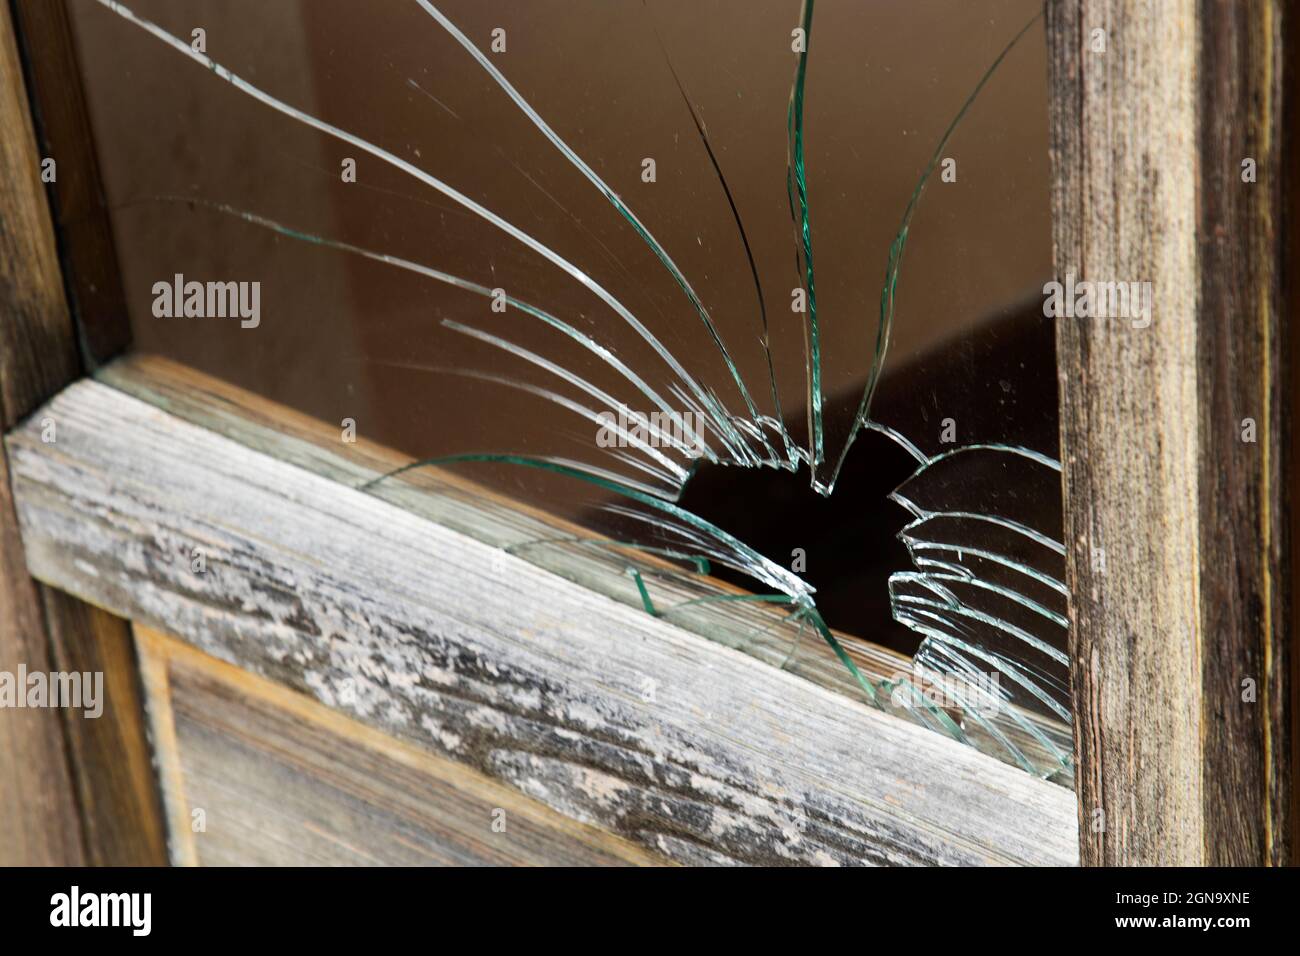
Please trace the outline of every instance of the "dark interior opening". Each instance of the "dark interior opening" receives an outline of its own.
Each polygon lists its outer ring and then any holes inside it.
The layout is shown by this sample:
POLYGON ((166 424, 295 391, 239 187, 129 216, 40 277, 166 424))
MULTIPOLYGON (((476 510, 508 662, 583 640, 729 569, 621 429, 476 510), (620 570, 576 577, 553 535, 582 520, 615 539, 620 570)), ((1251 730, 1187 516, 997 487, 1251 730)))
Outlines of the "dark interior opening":
MULTIPOLYGON (((892 619, 888 588, 889 575, 913 567, 898 534, 913 516, 888 496, 918 468, 917 460, 884 434, 863 430, 853 445, 833 494, 826 498, 811 490, 806 468, 795 474, 768 469, 746 469, 703 464, 686 487, 680 506, 724 529, 775 562, 791 569, 794 549, 803 548, 807 567, 800 575, 816 587, 817 606, 829 626, 907 654, 914 653, 921 637, 892 619)), ((899 431, 929 455, 943 449, 936 442, 945 416, 959 422, 959 444, 987 441, 1022 446, 1057 457, 1059 446, 1054 327, 1042 314, 1041 300, 1033 299, 885 374, 870 417, 899 431)), ((857 389, 826 402, 827 417, 852 415, 862 394, 857 389)), ((713 567, 714 576, 752 591, 754 580, 725 567, 713 567)), ((1041 507, 1059 509, 1059 495, 1046 490, 1041 507)), ((797 440, 804 441, 803 431, 790 427, 797 440)), ((987 464, 973 459, 972 468, 987 464)), ((790 416, 792 425, 803 418, 790 416)))

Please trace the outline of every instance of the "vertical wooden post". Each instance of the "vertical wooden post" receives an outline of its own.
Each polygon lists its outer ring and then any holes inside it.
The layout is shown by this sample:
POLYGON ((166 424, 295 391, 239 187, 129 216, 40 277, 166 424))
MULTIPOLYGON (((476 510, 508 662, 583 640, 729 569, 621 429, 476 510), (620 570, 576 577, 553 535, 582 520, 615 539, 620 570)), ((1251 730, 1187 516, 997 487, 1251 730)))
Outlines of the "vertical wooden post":
MULTIPOLYGON (((43 201, 34 139, 7 4, 0 4, 0 167, 6 171, 0 178, 0 327, 0 422, 6 430, 33 409, 39 400, 73 377, 75 368, 62 331, 68 327, 57 260, 47 210, 43 201)), ((0 858, 1 864, 79 864, 83 862, 82 834, 57 710, 0 709, 0 858)), ((7 463, 0 458, 0 633, 0 669, 16 675, 21 664, 30 671, 49 670, 48 640, 37 585, 28 576, 12 501, 7 463)))
MULTIPOLYGON (((0 865, 160 864, 166 861, 162 817, 146 739, 133 649, 128 623, 35 582, 28 575, 11 495, 7 462, 0 449, 0 672, 99 671, 104 673, 104 714, 96 720, 50 708, 0 708, 0 865)), ((7 2, 0 0, 0 175, 0 428, 6 431, 80 374, 80 367, 41 170, 20 58, 7 2)), ((55 157, 65 174, 90 160, 88 154, 55 157)))
POLYGON ((68 296, 79 321, 81 344, 93 367, 126 350, 131 337, 111 224, 105 206, 93 131, 77 65, 73 35, 66 0, 13 0, 14 19, 29 76, 31 100, 37 120, 37 135, 43 149, 59 158, 59 177, 49 188, 68 296))
POLYGON ((1273 864, 1291 862, 1291 579, 1284 478, 1290 447, 1281 285, 1283 3, 1278 0, 1050 0, 1048 10, 1055 263, 1059 281, 1150 282, 1153 319, 1148 327, 1122 318, 1060 318, 1058 338, 1068 569, 1071 586, 1072 660, 1082 863, 1089 864, 1273 864))

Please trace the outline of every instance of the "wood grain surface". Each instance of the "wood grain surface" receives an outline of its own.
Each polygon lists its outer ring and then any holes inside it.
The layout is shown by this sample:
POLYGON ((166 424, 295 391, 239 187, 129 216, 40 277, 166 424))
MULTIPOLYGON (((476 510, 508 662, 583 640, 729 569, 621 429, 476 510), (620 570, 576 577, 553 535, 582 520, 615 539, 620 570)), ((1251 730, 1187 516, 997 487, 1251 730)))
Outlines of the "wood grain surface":
POLYGON ((187 642, 414 745, 467 765, 564 814, 680 862, 815 863, 1074 863, 1077 850, 1073 794, 949 740, 606 597, 421 516, 200 428, 102 384, 81 381, 43 410, 61 423, 58 445, 44 444, 31 426, 7 438, 29 567, 41 579, 147 625, 166 628, 187 642))
POLYGON ((142 627, 136 629, 154 737, 159 744, 175 863, 205 865, 663 865, 668 861, 598 829, 574 821, 465 766, 404 743, 343 716, 313 700, 202 653, 168 636, 142 627))
MULTIPOLYGON (((339 429, 238 387, 157 356, 136 354, 124 357, 98 371, 96 378, 188 421, 329 479, 357 488, 412 462, 410 457, 362 437, 347 445, 339 441, 339 429)), ((586 538, 587 530, 503 496, 444 469, 425 468, 373 486, 370 492, 411 512, 498 548, 519 548, 521 556, 585 588, 640 609, 642 598, 627 571, 629 556, 615 549, 602 551, 564 541, 568 538, 586 538), (545 547, 528 546, 545 540, 545 547)), ((786 610, 755 602, 688 603, 704 597, 741 593, 738 589, 715 579, 687 573, 642 551, 635 556, 658 608, 672 623, 849 697, 860 700, 865 693, 838 657, 816 634, 781 624, 786 610)), ((840 633, 840 644, 861 672, 877 683, 911 672, 909 658, 858 637, 840 633)), ((1000 732, 1042 767, 1054 764, 1042 744, 1006 714, 993 719, 1000 732)), ((1020 717, 1031 722, 1063 752, 1071 750, 1069 726, 1023 711, 1020 717)), ((967 735, 978 749, 1008 763, 1014 762, 1003 746, 975 722, 966 721, 967 735)), ((1058 772, 1052 782, 1072 787, 1073 776, 1058 772)))
MULTIPOLYGON (((162 825, 148 759, 126 623, 41 587, 28 576, 11 497, 8 462, 0 455, 0 671, 48 672, 52 668, 86 671, 114 668, 104 675, 109 693, 104 717, 92 722, 54 709, 0 709, 0 864, 158 863, 163 859, 162 825)), ((69 313, 31 116, 8 4, 0 4, 0 235, 0 427, 8 430, 81 372, 73 322, 69 313)))
POLYGON ((1288 373, 1280 315, 1283 50, 1285 4, 1178 0, 1056 0, 1048 4, 1055 254, 1058 279, 1150 282, 1153 310, 1149 328, 1118 319, 1061 319, 1058 334, 1080 824, 1083 862, 1090 864, 1263 864, 1291 860, 1292 706, 1287 696, 1294 627, 1289 619, 1292 566, 1288 556, 1284 464, 1289 458, 1288 373), (1256 163, 1256 181, 1242 178, 1246 159, 1256 163))

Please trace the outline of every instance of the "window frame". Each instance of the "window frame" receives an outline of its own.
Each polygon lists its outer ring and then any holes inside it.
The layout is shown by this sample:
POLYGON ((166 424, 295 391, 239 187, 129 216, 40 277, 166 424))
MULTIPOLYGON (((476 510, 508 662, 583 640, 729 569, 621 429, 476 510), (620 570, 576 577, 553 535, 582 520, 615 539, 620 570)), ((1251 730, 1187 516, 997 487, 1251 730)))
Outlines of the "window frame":
MULTIPOLYGON (((607 629, 637 633, 618 653, 653 679, 698 689, 697 674, 664 667, 666 649, 724 672, 714 682, 765 688, 767 716, 822 715, 826 735, 805 740, 802 766, 768 735, 719 739, 703 691, 673 723, 682 740, 709 744, 752 789, 773 777, 801 781, 780 803, 847 855, 855 844, 891 862, 1061 862, 1106 863, 1290 862, 1294 844, 1294 601, 1290 547, 1296 533, 1283 482, 1294 461, 1288 379, 1296 337, 1285 334, 1283 285, 1285 177, 1263 174, 1250 190, 1237 189, 1235 154, 1254 155, 1262 170, 1280 170, 1295 107, 1282 99, 1283 55, 1297 28, 1277 1, 1245 6, 1198 0, 1164 0, 1155 19, 1135 0, 1052 0, 1047 4, 1052 135, 1054 244, 1057 272, 1101 279, 1142 275, 1157 288, 1157 320, 1142 338, 1105 335, 1085 324, 1057 324, 1078 797, 815 682, 780 671, 660 619, 628 617, 624 607, 556 578, 568 604, 546 604, 548 614, 608 608, 607 629), (1241 408, 1259 409, 1258 454, 1245 454, 1227 438, 1241 408), (1241 667, 1259 667, 1260 707, 1229 710, 1241 667), (1251 256, 1215 255, 1216 226, 1251 256), (842 728, 856 728, 871 757, 843 749, 842 728), (1191 312, 1194 321, 1161 321, 1161 301, 1191 312), (1092 53, 1093 28, 1108 31, 1108 53, 1092 53), (1225 576, 1221 554, 1247 557, 1225 576), (1152 548, 1172 536, 1188 548, 1152 548)), ((282 479, 304 465, 322 508, 355 517, 379 505, 343 480, 327 496, 316 465, 345 474, 358 463, 302 435, 311 425, 195 381, 150 411, 102 382, 142 394, 158 385, 128 360, 98 371, 101 383, 81 377, 78 336, 95 341, 97 355, 126 347, 125 311, 64 2, 12 0, 17 25, 0 9, 0 146, 18 176, 0 196, 0 246, 13 254, 0 321, 6 462, 0 511, 7 605, 19 625, 16 653, 28 660, 110 661, 129 709, 141 710, 127 617, 160 627, 251 670, 274 671, 258 641, 218 643, 201 626, 159 619, 122 580, 77 566, 49 513, 54 504, 89 521, 92 507, 123 515, 150 488, 77 485, 76 470, 146 455, 161 475, 186 463, 140 443, 150 428, 183 436, 202 454, 226 453, 282 479), (121 428, 66 429, 56 447, 39 441, 40 417, 87 423, 106 401, 127 413, 121 428), (59 182, 47 192, 35 172, 43 155, 59 156, 59 182)), ((0 724, 19 766, 12 779, 33 838, 0 831, 0 853, 40 863, 158 856, 162 824, 139 714, 110 735, 90 734, 46 714, 36 726, 0 724), (140 852, 115 818, 154 834, 140 852), (113 747, 133 755, 122 774, 107 768, 113 747)), ((750 862, 775 858, 773 821, 750 816, 717 851, 750 862)), ((238 521, 240 513, 213 514, 201 495, 174 496, 189 512, 170 515, 177 545, 201 546, 203 522, 238 521)), ((642 752, 653 753, 652 728, 612 683, 590 701, 636 726, 642 752)), ((616 833, 628 808, 593 799, 580 805, 616 833)), ((388 513, 432 536, 455 534, 410 509, 388 513)), ((265 530, 268 585, 297 566, 275 562, 276 537, 265 530)), ((589 654, 605 647, 598 621, 576 617, 589 654)), ((816 862, 819 845, 801 833, 791 859, 816 862)), ((492 627, 518 631, 529 621, 502 608, 492 627)), ((654 765, 665 774, 690 764, 686 749, 654 765)), ((379 557, 385 542, 378 533, 358 547, 379 557)), ((229 600, 255 582, 229 575, 229 600)), ((493 666, 510 667, 505 643, 497 643, 493 666)), ((300 673, 288 686, 311 691, 300 673)))

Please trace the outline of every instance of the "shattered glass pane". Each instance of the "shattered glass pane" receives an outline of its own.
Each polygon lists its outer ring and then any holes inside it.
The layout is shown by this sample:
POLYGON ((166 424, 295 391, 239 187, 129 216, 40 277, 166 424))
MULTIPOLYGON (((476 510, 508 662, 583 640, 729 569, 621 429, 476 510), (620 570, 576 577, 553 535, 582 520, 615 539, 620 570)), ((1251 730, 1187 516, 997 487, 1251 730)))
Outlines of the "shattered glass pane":
POLYGON ((364 436, 574 523, 580 531, 547 540, 493 542, 564 573, 556 555, 576 546, 610 555, 627 567, 625 599, 693 627, 700 608, 723 601, 752 605, 755 632, 784 632, 790 662, 808 636, 828 642, 866 698, 1045 775, 1068 779, 1070 717, 1053 333, 1038 296, 1050 272, 1045 64, 1038 0, 959 4, 690 0, 384 0, 363 4, 339 0, 75 0, 73 18, 137 351, 168 357, 334 423, 351 421, 364 436), (911 670, 882 680, 853 663, 859 638, 911 655, 911 670))

